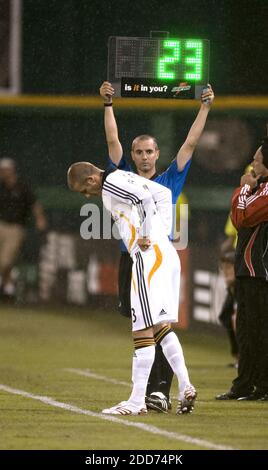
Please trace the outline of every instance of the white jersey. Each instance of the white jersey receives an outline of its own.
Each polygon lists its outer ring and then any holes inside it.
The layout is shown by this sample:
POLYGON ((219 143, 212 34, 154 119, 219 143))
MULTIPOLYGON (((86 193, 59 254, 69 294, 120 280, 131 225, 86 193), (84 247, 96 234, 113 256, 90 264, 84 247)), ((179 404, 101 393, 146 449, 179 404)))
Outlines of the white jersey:
POLYGON ((133 261, 132 269, 131 296, 132 331, 144 330, 162 322, 178 322, 178 315, 180 272, 180 265, 179 258, 168 238, 172 225, 172 206, 171 191, 162 185, 146 179, 130 172, 116 170, 104 178, 102 197, 104 205, 111 214, 118 227, 120 235, 128 249, 133 261), (144 252, 140 250, 136 240, 142 236, 148 237, 151 243, 150 247, 144 252))
POLYGON ((164 241, 168 241, 168 236, 171 232, 172 224, 172 198, 171 191, 167 188, 157 183, 130 172, 119 170, 115 170, 109 174, 104 180, 102 194, 103 203, 106 208, 111 214, 117 225, 120 235, 124 242, 131 256, 137 251, 138 247, 137 242, 138 238, 145 236, 149 238, 152 244, 164 241))

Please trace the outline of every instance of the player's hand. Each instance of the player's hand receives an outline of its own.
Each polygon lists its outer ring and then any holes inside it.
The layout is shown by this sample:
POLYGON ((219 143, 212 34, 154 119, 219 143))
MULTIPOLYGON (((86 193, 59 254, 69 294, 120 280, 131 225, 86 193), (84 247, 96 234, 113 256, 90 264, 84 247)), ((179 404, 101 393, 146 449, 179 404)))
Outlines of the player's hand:
POLYGON ((254 172, 252 170, 251 172, 246 174, 242 176, 240 181, 240 185, 243 186, 246 184, 250 186, 251 188, 252 189, 256 187, 257 185, 258 180, 260 176, 256 176, 254 172))
POLYGON ((214 94, 213 90, 210 84, 207 84, 207 86, 203 91, 201 95, 201 100, 202 104, 203 104, 207 106, 211 106, 212 103, 215 97, 214 94))
POLYGON ((100 90, 100 94, 106 104, 112 102, 112 97, 114 94, 114 90, 110 82, 105 81, 101 86, 99 92, 100 90))
POLYGON ((146 251, 151 245, 151 241, 147 238, 149 237, 144 236, 144 237, 139 238, 137 242, 138 245, 141 250, 142 251, 146 251))

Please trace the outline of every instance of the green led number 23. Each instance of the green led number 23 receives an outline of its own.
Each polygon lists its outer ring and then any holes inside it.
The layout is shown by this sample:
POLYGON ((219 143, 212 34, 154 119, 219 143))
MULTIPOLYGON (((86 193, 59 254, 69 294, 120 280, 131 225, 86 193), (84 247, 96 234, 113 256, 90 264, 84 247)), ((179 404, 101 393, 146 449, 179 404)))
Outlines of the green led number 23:
POLYGON ((195 52, 194 56, 183 55, 184 62, 186 66, 186 68, 190 67, 190 71, 185 71, 184 76, 182 77, 177 77, 177 74, 173 71, 170 70, 171 66, 181 61, 182 56, 181 49, 181 41, 175 40, 166 40, 163 44, 164 48, 173 50, 173 55, 159 58, 158 63, 158 67, 157 74, 158 78, 163 79, 173 80, 177 78, 188 80, 193 80, 198 81, 202 79, 202 72, 203 46, 202 41, 193 40, 189 40, 185 41, 184 46, 187 51, 194 50, 195 52))

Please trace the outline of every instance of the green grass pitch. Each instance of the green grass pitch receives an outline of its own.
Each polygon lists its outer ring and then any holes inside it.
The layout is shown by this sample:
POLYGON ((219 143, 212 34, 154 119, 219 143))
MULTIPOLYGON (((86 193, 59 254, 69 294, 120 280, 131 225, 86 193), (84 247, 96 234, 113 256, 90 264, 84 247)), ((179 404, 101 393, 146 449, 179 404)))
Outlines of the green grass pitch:
MULTIPOLYGON (((120 417, 120 422, 105 421, 97 414, 105 407, 113 405, 122 400, 127 399, 130 391, 132 344, 129 321, 113 311, 108 312, 72 309, 19 308, 1 306, 0 311, 0 385, 27 392, 33 396, 49 397, 53 400, 94 412, 90 415, 80 414, 44 403, 33 398, 14 394, 0 388, 0 449, 83 449, 92 450, 125 449, 129 450, 208 449, 214 445, 239 449, 268 449, 268 403, 248 402, 218 402, 213 398, 216 394, 227 390, 236 371, 225 366, 230 360, 227 340, 223 334, 211 333, 203 329, 199 331, 179 332, 192 382, 198 388, 198 398, 193 415, 175 415, 176 402, 173 398, 173 409, 168 415, 151 412, 146 416, 136 417, 120 417), (127 426, 123 421, 146 424, 155 427, 161 432, 157 434, 142 428, 127 426), (67 369, 89 370, 98 376, 83 376, 67 369), (162 430, 177 434, 175 440, 171 434, 161 435, 162 430)), ((172 396, 176 396, 176 384, 174 379, 172 396)))

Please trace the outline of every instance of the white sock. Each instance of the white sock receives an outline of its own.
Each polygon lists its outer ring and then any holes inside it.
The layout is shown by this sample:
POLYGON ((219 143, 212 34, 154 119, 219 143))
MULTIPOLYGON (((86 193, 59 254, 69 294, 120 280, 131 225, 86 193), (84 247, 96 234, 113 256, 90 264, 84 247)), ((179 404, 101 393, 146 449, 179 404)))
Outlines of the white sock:
POLYGON ((132 379, 133 385, 132 392, 128 401, 129 401, 135 405, 140 407, 144 406, 145 401, 145 397, 148 379, 150 374, 151 368, 153 364, 155 356, 155 345, 144 347, 135 350, 133 358, 132 367, 132 379))
POLYGON ((190 384, 189 377, 185 362, 182 348, 178 338, 174 332, 170 331, 162 340, 160 344, 163 350, 163 352, 171 367, 178 379, 179 387, 179 391, 182 392, 186 386, 190 384))

